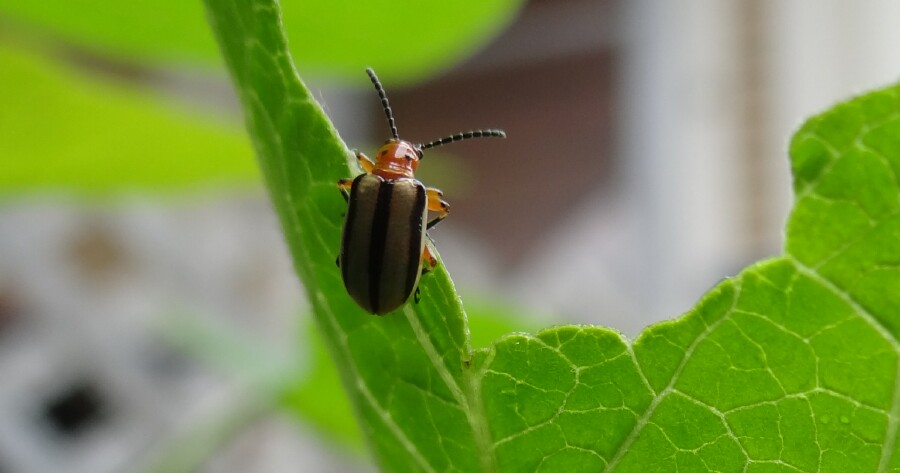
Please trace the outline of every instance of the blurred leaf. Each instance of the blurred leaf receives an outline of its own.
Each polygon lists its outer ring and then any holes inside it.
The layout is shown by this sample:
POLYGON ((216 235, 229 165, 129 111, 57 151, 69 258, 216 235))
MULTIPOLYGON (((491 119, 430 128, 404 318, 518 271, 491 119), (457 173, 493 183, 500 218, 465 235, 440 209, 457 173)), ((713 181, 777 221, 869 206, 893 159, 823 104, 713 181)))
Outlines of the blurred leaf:
POLYGON ((33 190, 62 189, 90 194, 100 194, 131 188, 167 189, 186 188, 202 181, 245 185, 258 182, 258 170, 254 165, 250 145, 238 126, 228 126, 211 119, 165 106, 158 97, 115 83, 102 83, 93 78, 87 78, 70 68, 32 53, 0 47, 0 164, 0 194, 33 190))
POLYGON ((648 328, 633 345, 609 328, 567 325, 537 333, 508 335, 486 349, 472 351, 464 313, 443 266, 422 280, 422 300, 381 318, 362 313, 344 293, 335 263, 344 203, 334 188, 336 179, 359 173, 348 165, 349 153, 293 69, 279 25, 279 9, 272 0, 207 1, 211 19, 244 104, 260 163, 318 322, 375 456, 384 471, 636 472, 659 471, 781 472, 798 471, 873 472, 900 468, 897 452, 900 422, 900 168, 900 85, 864 96, 813 119, 798 132, 792 146, 798 200, 789 224, 786 255, 754 265, 714 289, 686 316, 648 328))
MULTIPOLYGON (((270 411, 277 405, 338 443, 356 450, 362 445, 358 426, 352 414, 346 392, 342 389, 337 371, 318 332, 312 326, 297 338, 302 341, 289 353, 281 353, 257 340, 224 325, 186 313, 164 319, 161 332, 165 339, 180 350, 202 360, 237 381, 254 396, 254 403, 270 411)), ((171 456, 177 451, 190 460, 201 454, 182 448, 175 448, 171 456)), ((219 430, 213 428, 198 430, 198 437, 208 433, 211 437, 221 437, 219 430)))
POLYGON ((178 433, 159 449, 160 455, 139 470, 143 473, 194 473, 200 471, 211 455, 232 440, 251 424, 271 413, 271 407, 253 399, 241 398, 222 408, 220 416, 212 416, 204 421, 195 422, 187 432, 178 433))
POLYGON ((311 369, 311 355, 305 346, 286 349, 276 346, 271 346, 216 318, 202 317, 186 312, 179 311, 173 315, 162 318, 158 331, 165 341, 180 351, 205 362, 211 367, 228 375, 242 386, 251 390, 270 404, 278 399, 287 386, 307 377, 311 369))
POLYGON ((539 328, 535 321, 542 320, 530 309, 495 300, 486 299, 482 297, 475 296, 466 298, 466 316, 470 333, 471 343, 474 349, 479 349, 489 347, 498 339, 512 332, 520 332, 533 331, 539 328))
POLYGON ((280 403, 283 408, 294 415, 300 420, 315 427, 326 436, 356 450, 362 450, 362 441, 359 427, 353 414, 349 399, 341 384, 339 374, 319 332, 311 330, 306 339, 308 347, 306 355, 311 366, 307 375, 288 384, 282 392, 280 403))
MULTIPOLYGON (((497 33, 512 17, 523 0, 458 0, 451 2, 432 0, 371 0, 349 1, 317 0, 286 0, 281 3, 285 13, 285 25, 290 41, 303 46, 294 52, 304 71, 341 76, 365 84, 357 72, 367 65, 373 66, 393 83, 414 79, 466 57, 475 48, 497 33)), ((165 62, 198 61, 210 62, 218 60, 214 42, 205 23, 201 3, 196 1, 172 0, 139 1, 79 0, 4 0, 0 6, 1 13, 18 22, 34 26, 65 39, 87 47, 127 58, 165 62)))

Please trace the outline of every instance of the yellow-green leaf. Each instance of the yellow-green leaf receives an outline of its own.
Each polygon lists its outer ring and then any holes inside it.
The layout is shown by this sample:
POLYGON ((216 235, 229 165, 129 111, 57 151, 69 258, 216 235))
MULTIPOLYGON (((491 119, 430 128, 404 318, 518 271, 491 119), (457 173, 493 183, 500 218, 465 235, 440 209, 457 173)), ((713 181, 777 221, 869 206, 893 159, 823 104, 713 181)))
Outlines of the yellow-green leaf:
MULTIPOLYGON (((411 80, 460 60, 499 31, 512 18, 522 0, 458 0, 451 2, 436 0, 286 0, 280 2, 285 12, 284 25, 290 42, 300 45, 293 53, 305 72, 355 79, 360 68, 371 65, 392 82, 411 80)), ((193 61, 212 63, 218 60, 215 42, 206 25, 201 2, 177 0, 133 1, 85 0, 4 0, 0 6, 0 14, 17 23, 107 54, 161 63, 193 61)))
POLYGON ((0 46, 0 186, 0 194, 63 190, 80 194, 99 195, 130 189, 191 189, 200 181, 231 186, 257 184, 259 172, 253 161, 251 147, 236 123, 231 125, 169 106, 152 94, 118 83, 97 81, 70 67, 31 52, 0 46))

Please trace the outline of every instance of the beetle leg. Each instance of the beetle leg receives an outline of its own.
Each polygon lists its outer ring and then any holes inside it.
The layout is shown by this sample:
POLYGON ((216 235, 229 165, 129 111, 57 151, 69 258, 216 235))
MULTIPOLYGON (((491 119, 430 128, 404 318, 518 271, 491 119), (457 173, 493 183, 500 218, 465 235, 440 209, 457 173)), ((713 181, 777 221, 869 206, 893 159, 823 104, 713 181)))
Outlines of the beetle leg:
POLYGON ((414 293, 414 301, 417 305, 420 301, 420 291, 419 287, 416 287, 416 289, 414 293))
MULTIPOLYGON (((374 168, 375 164, 364 154, 353 149, 353 151, 360 165, 366 173, 370 173, 374 168)), ((338 181, 338 186, 347 202, 349 202, 350 190, 352 186, 353 179, 346 178, 338 181)))
POLYGON ((349 202, 350 194, 350 188, 351 190, 353 180, 348 178, 340 179, 337 184, 342 194, 345 199, 345 201, 349 202))
POLYGON ((442 191, 436 188, 426 188, 427 200, 427 207, 429 211, 439 212, 437 216, 427 223, 426 230, 430 230, 444 219, 449 213, 449 204, 442 199, 443 195, 442 191))
POLYGON ((364 154, 355 150, 354 151, 355 155, 360 165, 366 173, 371 173, 374 168, 375 164, 364 154))
POLYGON ((426 241, 426 243, 424 246, 421 257, 422 265, 422 275, 426 274, 432 270, 437 266, 438 262, 431 249, 431 245, 430 241, 426 241))

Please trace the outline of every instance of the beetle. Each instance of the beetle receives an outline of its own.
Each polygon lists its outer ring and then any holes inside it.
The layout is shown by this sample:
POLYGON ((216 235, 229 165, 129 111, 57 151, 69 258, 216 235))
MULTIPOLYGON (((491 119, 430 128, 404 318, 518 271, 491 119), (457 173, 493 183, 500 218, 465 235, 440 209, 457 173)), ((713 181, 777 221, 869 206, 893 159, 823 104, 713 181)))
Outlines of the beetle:
POLYGON ((449 206, 440 190, 426 186, 413 176, 425 150, 463 140, 487 137, 506 137, 505 131, 495 129, 485 129, 458 133, 424 144, 417 144, 400 139, 392 112, 384 89, 372 68, 366 68, 367 73, 378 94, 392 135, 377 152, 374 162, 362 153, 355 152, 356 158, 365 172, 354 179, 340 179, 337 184, 348 205, 343 227, 341 246, 337 262, 347 292, 360 307, 372 314, 383 315, 404 305, 414 293, 418 302, 418 283, 421 275, 434 269, 437 264, 426 232, 442 221, 449 214, 449 206), (428 221, 428 211, 437 213, 428 221))

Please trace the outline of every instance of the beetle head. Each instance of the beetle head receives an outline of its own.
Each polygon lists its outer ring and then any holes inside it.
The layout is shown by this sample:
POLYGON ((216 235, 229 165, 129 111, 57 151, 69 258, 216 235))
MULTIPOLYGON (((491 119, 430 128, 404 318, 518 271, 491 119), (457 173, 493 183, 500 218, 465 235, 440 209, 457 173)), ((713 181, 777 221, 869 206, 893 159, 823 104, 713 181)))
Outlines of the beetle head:
POLYGON ((475 138, 495 137, 506 138, 505 132, 497 129, 490 129, 474 130, 455 134, 424 144, 414 144, 400 139, 391 108, 385 91, 376 74, 370 67, 366 71, 381 100, 382 105, 391 133, 391 137, 377 152, 375 165, 372 172, 386 179, 413 178, 420 159, 422 159, 424 150, 464 140, 475 138))
POLYGON ((377 152, 375 166, 373 172, 387 179, 395 179, 403 177, 413 178, 419 162, 422 156, 422 151, 414 145, 406 141, 392 138, 387 141, 377 152))

